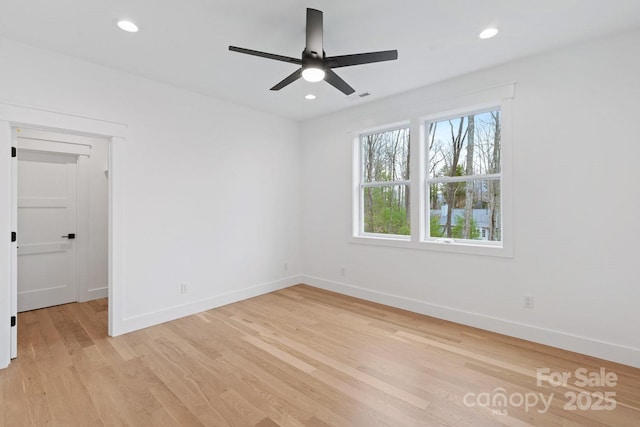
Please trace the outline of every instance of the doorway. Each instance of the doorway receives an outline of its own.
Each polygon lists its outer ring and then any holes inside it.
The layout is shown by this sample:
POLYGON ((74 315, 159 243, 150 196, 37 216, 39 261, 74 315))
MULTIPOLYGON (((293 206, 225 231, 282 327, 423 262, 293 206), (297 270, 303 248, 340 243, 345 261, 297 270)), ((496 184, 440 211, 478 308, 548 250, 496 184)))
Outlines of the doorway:
POLYGON ((5 236, 11 235, 6 244, 0 244, 0 258, 9 261, 0 263, 0 319, 11 319, 0 323, 0 369, 6 368, 17 355, 17 330, 19 326, 17 319, 17 240, 15 236, 17 229, 17 153, 16 128, 25 128, 93 137, 96 136, 108 141, 108 260, 108 335, 115 336, 127 332, 124 322, 124 295, 123 291, 124 273, 124 237, 123 228, 125 187, 123 178, 124 174, 125 143, 128 133, 128 127, 125 123, 51 110, 45 108, 13 104, 0 100, 0 152, 12 155, 0 155, 0 207, 0 229, 5 236))
POLYGON ((108 286, 108 150, 107 139, 17 127, 15 131, 17 147, 17 226, 18 230, 17 255, 17 306, 19 312, 72 302, 82 302, 107 296, 108 286))

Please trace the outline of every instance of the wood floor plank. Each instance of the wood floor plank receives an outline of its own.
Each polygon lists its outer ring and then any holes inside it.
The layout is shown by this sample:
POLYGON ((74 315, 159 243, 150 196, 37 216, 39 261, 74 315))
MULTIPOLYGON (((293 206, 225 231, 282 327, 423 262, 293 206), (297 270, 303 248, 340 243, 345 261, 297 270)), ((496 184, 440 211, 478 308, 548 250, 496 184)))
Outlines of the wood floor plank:
POLYGON ((349 405, 351 398, 340 393, 335 393, 330 397, 318 390, 318 384, 309 384, 296 381, 295 376, 289 374, 274 366, 269 366, 269 360, 253 356, 248 352, 243 355, 239 352, 223 359, 236 372, 243 371, 242 380, 256 390, 271 407, 270 414, 273 419, 284 425, 304 425, 303 421, 317 413, 319 416, 331 419, 334 425, 349 425, 348 421, 342 417, 342 410, 336 410, 328 411, 323 408, 332 407, 336 409, 340 401, 355 413, 360 410, 349 405))
POLYGON ((1 405, 0 418, 0 426, 21 426, 30 424, 29 417, 29 411, 22 383, 22 371, 19 369, 5 369, 0 371, 0 401, 1 405))
POLYGON ((299 285, 114 338, 107 337, 107 299, 59 306, 19 314, 18 358, 0 374, 0 427, 39 425, 62 426, 296 426, 500 426, 589 426, 636 427, 640 425, 640 369, 626 366, 365 301, 303 285, 299 285), (567 393, 596 401, 600 392, 614 393, 614 410, 568 409, 567 393), (619 377, 616 386, 576 385, 575 372, 582 367, 588 372, 611 371, 619 377), (517 404, 491 405, 502 394, 510 398, 543 396, 550 406, 517 404), (547 368, 551 372, 575 374, 567 384, 538 383, 538 368, 547 368))
POLYGON ((52 418, 57 423, 63 425, 80 425, 103 426, 99 415, 96 411, 84 385, 83 385, 75 368, 72 367, 58 371, 53 371, 41 372, 46 393, 48 405, 52 413, 52 418))

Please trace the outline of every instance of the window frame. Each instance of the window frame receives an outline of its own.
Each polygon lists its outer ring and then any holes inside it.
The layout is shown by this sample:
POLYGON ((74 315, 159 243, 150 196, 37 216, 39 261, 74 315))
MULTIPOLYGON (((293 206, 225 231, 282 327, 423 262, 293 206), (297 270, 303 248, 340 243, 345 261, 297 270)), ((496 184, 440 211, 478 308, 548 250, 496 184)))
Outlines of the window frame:
MULTIPOLYGON (((424 221, 430 218, 431 212, 429 201, 429 185, 435 183, 446 183, 488 181, 498 181, 502 187, 503 178, 502 145, 502 124, 503 116, 501 103, 494 103, 481 107, 477 106, 467 109, 463 108, 455 111, 423 117, 421 125, 423 129, 420 143, 423 147, 423 164, 420 169, 420 178, 423 185, 422 189, 425 193, 421 205, 421 211, 424 211, 424 221), (428 127, 430 123, 442 122, 447 120, 464 118, 470 115, 477 115, 500 110, 501 142, 500 150, 501 154, 500 172, 491 174, 460 176, 433 178, 428 177, 428 164, 430 160, 428 154, 428 127)), ((501 241, 495 241, 441 237, 431 237, 429 227, 426 222, 421 229, 420 241, 426 243, 441 243, 470 246, 503 247, 504 235, 503 230, 502 191, 500 200, 501 236, 501 241)))
POLYGON ((379 181, 365 182, 364 178, 365 164, 364 151, 362 145, 362 138, 372 135, 381 133, 390 132, 402 129, 408 129, 409 148, 411 151, 411 126, 410 122, 399 122, 382 127, 373 129, 358 133, 356 140, 356 145, 358 164, 357 172, 358 180, 358 225, 355 237, 380 239, 398 241, 409 241, 413 233, 405 235, 366 232, 364 229, 365 224, 364 207, 365 207, 364 198, 365 188, 379 188, 399 186, 406 186, 407 190, 411 188, 411 175, 409 180, 385 181, 379 181))
POLYGON ((417 100, 412 96, 413 103, 401 106, 394 111, 380 112, 374 115, 363 117, 358 121, 360 125, 348 133, 352 144, 352 185, 351 226, 347 243, 400 248, 414 250, 424 250, 442 253, 512 258, 514 254, 512 152, 513 143, 512 128, 512 113, 515 88, 515 82, 510 82, 478 90, 472 90, 465 95, 455 94, 442 99, 443 93, 438 93, 438 99, 430 103, 417 100), (501 139, 500 202, 502 231, 501 242, 491 242, 476 240, 424 239, 428 234, 427 162, 428 136, 425 127, 428 121, 444 120, 499 108, 501 112, 501 139), (408 125, 410 130, 410 174, 409 181, 411 210, 410 214, 411 232, 410 236, 404 236, 368 233, 363 235, 364 224, 362 215, 363 203, 360 188, 362 165, 361 161, 360 136, 381 131, 396 129, 408 125))

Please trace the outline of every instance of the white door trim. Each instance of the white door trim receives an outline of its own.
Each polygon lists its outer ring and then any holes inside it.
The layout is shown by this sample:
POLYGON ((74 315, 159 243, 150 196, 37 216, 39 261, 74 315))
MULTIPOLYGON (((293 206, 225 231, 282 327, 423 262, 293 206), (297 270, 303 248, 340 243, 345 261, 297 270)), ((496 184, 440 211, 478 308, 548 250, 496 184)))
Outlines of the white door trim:
POLYGON ((90 145, 50 141, 28 138, 20 136, 20 140, 18 142, 18 149, 22 150, 38 152, 68 154, 80 156, 81 155, 90 156, 91 149, 90 145))
POLYGON ((123 177, 122 164, 124 163, 123 146, 127 136, 127 124, 28 106, 18 105, 0 100, 0 259, 12 260, 8 263, 0 263, 0 369, 9 366, 12 350, 12 329, 9 321, 11 316, 16 314, 17 309, 15 293, 17 289, 16 263, 17 255, 16 244, 9 241, 10 232, 15 230, 15 219, 17 208, 15 201, 16 193, 14 186, 17 179, 16 161, 8 155, 13 145, 12 128, 21 127, 74 134, 103 137, 109 139, 109 260, 108 264, 109 286, 109 335, 114 336, 122 333, 123 311, 123 223, 123 177))

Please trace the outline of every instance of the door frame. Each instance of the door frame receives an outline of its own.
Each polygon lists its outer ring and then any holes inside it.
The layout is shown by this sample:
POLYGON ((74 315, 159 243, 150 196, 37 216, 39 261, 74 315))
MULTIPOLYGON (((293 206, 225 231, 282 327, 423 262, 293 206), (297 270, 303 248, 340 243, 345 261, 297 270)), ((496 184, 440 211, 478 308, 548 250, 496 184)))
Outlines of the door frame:
POLYGON ((0 263, 0 369, 7 367, 12 357, 16 356, 17 342, 17 327, 11 327, 10 318, 17 315, 17 244, 9 239, 11 231, 16 231, 17 207, 17 158, 10 157, 11 147, 17 147, 14 129, 19 127, 105 138, 108 142, 109 162, 108 172, 109 176, 108 251, 108 335, 115 336, 122 334, 123 302, 123 220, 124 184, 123 180, 124 146, 127 136, 127 125, 123 123, 29 106, 24 106, 0 101, 0 236, 8 236, 4 244, 0 239, 0 259, 10 260, 10 263, 0 263))

